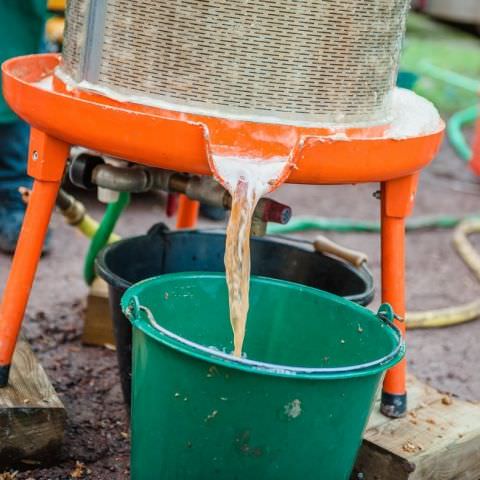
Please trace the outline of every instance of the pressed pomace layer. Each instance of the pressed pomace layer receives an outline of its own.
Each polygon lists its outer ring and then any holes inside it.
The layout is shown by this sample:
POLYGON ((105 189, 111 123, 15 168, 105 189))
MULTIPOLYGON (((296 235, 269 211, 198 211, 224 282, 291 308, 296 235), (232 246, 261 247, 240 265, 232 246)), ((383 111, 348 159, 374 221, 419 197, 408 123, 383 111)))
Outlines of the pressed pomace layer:
POLYGON ((368 125, 386 123, 390 116, 390 98, 395 82, 409 0, 98 0, 69 0, 63 71, 76 82, 86 81, 104 91, 143 100, 150 98, 150 103, 190 112, 205 113, 217 116, 301 124, 368 125))

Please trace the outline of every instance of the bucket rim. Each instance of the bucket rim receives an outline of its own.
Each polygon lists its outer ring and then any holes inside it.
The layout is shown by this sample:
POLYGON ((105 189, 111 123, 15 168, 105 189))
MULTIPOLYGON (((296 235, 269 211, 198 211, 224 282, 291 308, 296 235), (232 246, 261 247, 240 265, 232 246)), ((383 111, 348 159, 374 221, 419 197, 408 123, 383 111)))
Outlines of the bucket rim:
MULTIPOLYGON (((118 288, 127 289, 135 284, 125 279, 111 268, 109 260, 109 253, 129 243, 150 237, 161 235, 166 235, 170 237, 188 234, 191 235, 204 235, 221 236, 225 237, 226 233, 225 229, 217 227, 207 228, 201 228, 178 230, 169 230, 164 223, 157 223, 151 227, 146 234, 125 238, 108 245, 101 249, 95 260, 95 272, 110 285, 115 284, 118 288)), ((364 289, 360 292, 342 296, 343 298, 365 306, 371 303, 375 295, 375 288, 372 275, 366 264, 357 267, 336 257, 328 257, 332 260, 339 263, 353 275, 357 276, 364 283, 364 289)), ((306 253, 315 253, 311 242, 286 235, 266 235, 262 237, 256 237, 255 240, 259 242, 270 243, 276 243, 288 246, 306 253)), ((317 252, 317 255, 329 256, 324 254, 317 252)), ((290 282, 293 283, 304 285, 299 282, 290 282)))
POLYGON ((390 353, 378 359, 358 365, 351 365, 343 367, 302 367, 283 365, 236 357, 232 355, 187 339, 158 324, 150 310, 139 303, 137 291, 144 286, 153 282, 159 282, 164 283, 177 278, 184 280, 212 278, 225 280, 225 274, 213 272, 176 272, 149 278, 136 283, 129 287, 122 297, 121 302, 122 310, 133 326, 141 331, 149 337, 176 351, 198 359, 224 367, 254 373, 272 376, 314 380, 323 379, 341 379, 368 376, 384 372, 399 362, 405 356, 405 343, 399 329, 390 321, 382 318, 369 309, 334 294, 292 282, 259 276, 251 276, 251 283, 275 284, 302 290, 319 297, 343 304, 347 303, 352 310, 367 312, 389 328, 390 332, 396 339, 395 345, 390 353))

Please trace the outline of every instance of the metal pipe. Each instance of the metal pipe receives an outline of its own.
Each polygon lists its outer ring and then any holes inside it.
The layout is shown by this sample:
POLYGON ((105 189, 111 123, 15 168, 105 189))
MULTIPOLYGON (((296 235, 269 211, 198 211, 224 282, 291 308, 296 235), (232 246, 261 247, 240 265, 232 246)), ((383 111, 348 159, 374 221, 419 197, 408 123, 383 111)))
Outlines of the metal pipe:
POLYGON ((211 177, 188 176, 184 174, 174 173, 168 176, 168 181, 166 182, 155 175, 154 182, 156 186, 170 192, 183 193, 192 200, 196 200, 208 205, 226 208, 229 208, 228 201, 229 193, 217 182, 211 177))
POLYGON ((251 236, 262 236, 266 235, 267 227, 267 222, 262 220, 254 215, 252 219, 251 230, 251 236))
MULTIPOLYGON (((227 190, 212 177, 203 177, 159 169, 150 169, 138 167, 132 168, 102 164, 93 169, 92 180, 97 186, 117 191, 132 192, 136 193, 143 192, 153 189, 158 189, 168 192, 174 192, 184 194, 192 200, 200 201, 205 204, 231 210, 231 197, 227 190)), ((287 206, 268 198, 261 198, 254 213, 254 218, 264 222, 273 222, 281 224, 287 224, 291 217, 291 208, 287 206)))
POLYGON ((142 193, 152 189, 153 184, 152 176, 149 169, 138 167, 122 167, 106 164, 102 164, 95 167, 92 173, 92 182, 99 187, 109 189, 118 192, 142 193))
MULTIPOLYGON (((194 176, 162 170, 157 170, 152 173, 154 178, 153 183, 157 187, 170 192, 174 192, 183 193, 193 200, 197 200, 205 204, 213 206, 220 207, 230 210, 232 200, 228 191, 212 177, 204 177, 194 176)), ((287 224, 291 218, 292 212, 290 207, 268 198, 261 198, 254 212, 254 218, 264 222, 272 222, 282 224, 287 224)))
MULTIPOLYGON (((61 188, 58 193, 56 201, 56 205, 60 210, 65 211, 72 207, 72 206, 75 202, 75 199, 64 190, 61 188)), ((21 193, 22 193, 23 196, 23 190, 21 193)))
POLYGON ((56 200, 56 204, 62 213, 62 214, 68 223, 74 226, 77 226, 84 219, 86 212, 84 205, 66 192, 62 189, 60 189, 56 200))

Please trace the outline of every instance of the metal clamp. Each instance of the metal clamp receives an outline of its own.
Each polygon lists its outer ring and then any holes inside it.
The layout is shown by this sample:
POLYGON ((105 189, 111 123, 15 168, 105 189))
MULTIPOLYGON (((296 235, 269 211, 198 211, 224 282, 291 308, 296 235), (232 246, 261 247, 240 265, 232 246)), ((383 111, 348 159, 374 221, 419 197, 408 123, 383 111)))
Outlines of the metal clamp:
POLYGON ((394 321, 395 320, 402 323, 406 320, 404 318, 396 314, 393 309, 391 305, 387 303, 383 303, 379 308, 377 315, 380 319, 386 322, 393 323, 394 321))
POLYGON ((133 320, 138 318, 138 315, 142 307, 141 306, 139 302, 139 300, 137 296, 132 296, 127 307, 124 312, 124 313, 128 320, 133 321, 133 320))

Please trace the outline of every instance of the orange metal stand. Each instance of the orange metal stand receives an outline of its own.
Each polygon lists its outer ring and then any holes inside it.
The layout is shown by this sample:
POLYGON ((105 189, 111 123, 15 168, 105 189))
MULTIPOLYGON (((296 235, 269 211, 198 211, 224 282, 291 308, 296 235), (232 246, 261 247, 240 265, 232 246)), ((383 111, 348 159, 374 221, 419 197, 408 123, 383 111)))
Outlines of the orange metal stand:
MULTIPOLYGON (((381 225, 382 301, 391 304, 398 318, 395 324, 405 336, 405 323, 403 319, 406 311, 405 300, 405 219, 412 212, 418 180, 418 173, 409 176, 384 182, 381 191, 381 225)), ((394 417, 402 416, 406 410, 406 358, 387 373, 384 383, 382 398, 382 412, 389 416, 394 417)))
POLYGON ((198 201, 191 200, 186 196, 182 194, 179 199, 176 227, 179 229, 187 229, 195 227, 197 223, 199 210, 200 205, 198 201))
MULTIPOLYGON (((36 55, 9 60, 2 66, 4 94, 12 109, 32 126, 29 172, 35 179, 35 185, 0 310, 0 387, 7 384, 9 366, 37 265, 48 223, 65 164, 69 145, 79 145, 113 156, 154 167, 200 174, 212 174, 212 155, 229 154, 235 147, 235 154, 262 158, 281 157, 289 159, 289 169, 282 180, 293 183, 318 184, 341 184, 367 182, 382 182, 382 301, 390 302, 400 318, 405 314, 404 273, 404 223, 413 206, 418 174, 434 157, 441 143, 443 127, 430 134, 402 139, 382 138, 383 127, 364 129, 349 129, 342 133, 349 141, 340 140, 331 129, 242 122, 175 112, 144 105, 119 102, 95 93, 67 89, 63 83, 52 75, 60 60, 57 55, 36 55)), ((401 416, 406 410, 405 366, 405 361, 386 375, 382 411, 389 416, 401 416)), ((182 197, 177 226, 181 228, 194 226, 198 211, 198 204, 182 197)), ((398 325, 404 333, 404 324, 400 319, 398 325)))
POLYGON ((477 121, 474 139, 473 142, 472 154, 472 158, 470 162, 470 168, 474 171, 477 176, 480 175, 480 117, 477 121))
POLYGON ((11 361, 41 253, 48 226, 62 178, 69 150, 69 146, 38 131, 32 129, 29 155, 28 172, 35 179, 29 203, 27 209, 7 283, 3 295, 5 300, 0 304, 0 386, 6 386, 11 361))

